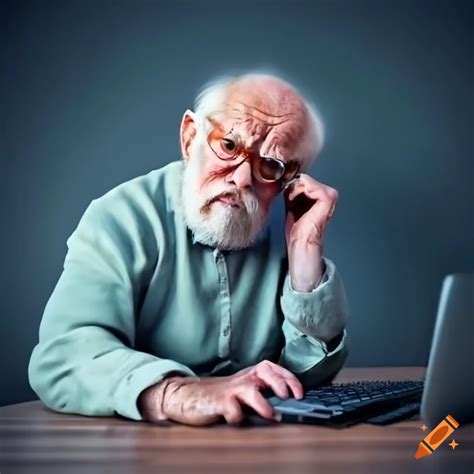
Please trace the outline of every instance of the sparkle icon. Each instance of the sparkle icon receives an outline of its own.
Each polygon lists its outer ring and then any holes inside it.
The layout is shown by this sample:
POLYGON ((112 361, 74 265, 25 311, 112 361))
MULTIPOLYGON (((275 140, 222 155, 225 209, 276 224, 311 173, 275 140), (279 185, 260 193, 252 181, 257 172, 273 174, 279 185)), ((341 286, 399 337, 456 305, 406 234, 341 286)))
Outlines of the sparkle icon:
POLYGON ((424 423, 420 428, 424 431, 426 431, 427 427, 428 428, 424 423))
POLYGON ((453 439, 451 443, 449 443, 449 446, 451 446, 453 450, 460 444, 458 443, 453 439))

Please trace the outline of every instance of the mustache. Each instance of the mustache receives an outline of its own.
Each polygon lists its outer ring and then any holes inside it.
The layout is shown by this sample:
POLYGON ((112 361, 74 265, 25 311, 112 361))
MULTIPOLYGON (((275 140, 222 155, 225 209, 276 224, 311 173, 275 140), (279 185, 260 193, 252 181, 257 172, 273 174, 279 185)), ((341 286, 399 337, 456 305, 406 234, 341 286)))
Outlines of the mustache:
POLYGON ((226 190, 222 192, 220 192, 207 199, 205 205, 207 205, 211 204, 217 200, 221 198, 233 198, 238 201, 243 202, 242 196, 240 192, 237 190, 230 189, 232 190, 226 190))
POLYGON ((202 205, 202 210, 208 210, 212 203, 221 198, 229 198, 234 199, 238 202, 241 203, 248 213, 252 215, 256 214, 259 207, 258 198, 252 193, 242 193, 239 189, 235 188, 230 188, 215 193, 207 198, 203 206, 202 205))

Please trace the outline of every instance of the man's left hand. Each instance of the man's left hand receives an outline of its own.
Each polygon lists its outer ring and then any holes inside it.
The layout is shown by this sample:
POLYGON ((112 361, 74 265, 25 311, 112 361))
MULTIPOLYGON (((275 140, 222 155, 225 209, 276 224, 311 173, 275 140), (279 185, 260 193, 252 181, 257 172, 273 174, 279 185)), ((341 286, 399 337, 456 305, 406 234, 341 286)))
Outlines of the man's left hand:
POLYGON ((334 213, 338 198, 337 190, 318 181, 306 174, 301 174, 300 178, 291 185, 285 196, 286 207, 287 211, 285 230, 292 289, 303 292, 310 292, 317 286, 325 271, 323 259, 323 237, 326 225, 334 213), (298 202, 306 201, 306 205, 303 205, 304 212, 298 219, 297 210, 294 205, 298 202))

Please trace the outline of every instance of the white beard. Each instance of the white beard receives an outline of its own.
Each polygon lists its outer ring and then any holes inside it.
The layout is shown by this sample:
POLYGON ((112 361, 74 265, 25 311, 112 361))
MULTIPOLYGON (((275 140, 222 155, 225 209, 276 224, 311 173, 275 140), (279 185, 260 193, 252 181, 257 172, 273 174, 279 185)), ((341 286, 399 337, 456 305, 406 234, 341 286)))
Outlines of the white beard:
POLYGON ((183 167, 180 192, 184 218, 186 224, 192 232, 195 240, 199 241, 200 243, 225 250, 236 250, 246 248, 254 244, 262 235, 264 230, 267 226, 267 213, 263 211, 255 195, 246 191, 242 193, 236 187, 230 187, 223 182, 210 185, 204 196, 199 192, 200 172, 200 164, 203 158, 196 153, 188 160, 183 162, 183 167), (239 199, 241 206, 237 207, 218 203, 209 204, 212 200, 223 193, 232 195, 239 199))

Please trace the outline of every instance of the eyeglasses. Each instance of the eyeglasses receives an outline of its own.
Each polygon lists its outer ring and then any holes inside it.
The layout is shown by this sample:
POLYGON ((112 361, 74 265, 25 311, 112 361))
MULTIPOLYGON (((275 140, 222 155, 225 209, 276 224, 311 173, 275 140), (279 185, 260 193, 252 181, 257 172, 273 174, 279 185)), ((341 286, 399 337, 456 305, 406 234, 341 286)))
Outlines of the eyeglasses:
MULTIPOLYGON (((250 160, 252 171, 252 175, 259 181, 263 183, 271 183, 280 182, 281 186, 281 190, 285 189, 293 180, 297 179, 300 165, 296 160, 284 161, 276 158, 257 156, 250 160)), ((207 135, 207 141, 211 149, 219 159, 229 162, 234 160, 239 156, 245 155, 244 159, 236 166, 238 166, 252 154, 240 143, 239 138, 232 134, 232 129, 228 132, 223 132, 220 127, 216 127, 207 135)), ((213 124, 216 125, 215 121, 209 117, 206 118, 213 124)))

